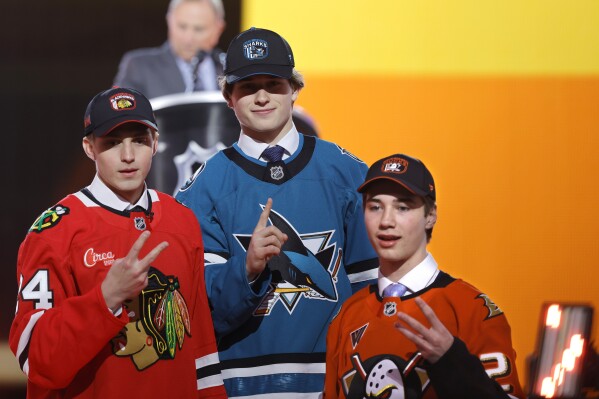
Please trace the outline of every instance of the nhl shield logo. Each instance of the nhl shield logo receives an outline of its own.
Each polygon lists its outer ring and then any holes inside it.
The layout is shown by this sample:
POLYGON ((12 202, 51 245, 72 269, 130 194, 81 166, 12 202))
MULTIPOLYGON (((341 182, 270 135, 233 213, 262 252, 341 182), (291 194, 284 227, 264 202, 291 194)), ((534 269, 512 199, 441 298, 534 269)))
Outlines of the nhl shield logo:
POLYGON ((135 216, 134 221, 135 228, 141 231, 146 230, 146 225, 145 218, 141 217, 136 217, 135 216))
POLYGON ((282 166, 274 166, 270 168, 270 174, 272 179, 275 180, 281 180, 284 176, 284 172, 282 166))
POLYGON ((396 303, 392 302, 388 302, 384 304, 384 312, 383 310, 384 315, 390 317, 396 314, 396 303))

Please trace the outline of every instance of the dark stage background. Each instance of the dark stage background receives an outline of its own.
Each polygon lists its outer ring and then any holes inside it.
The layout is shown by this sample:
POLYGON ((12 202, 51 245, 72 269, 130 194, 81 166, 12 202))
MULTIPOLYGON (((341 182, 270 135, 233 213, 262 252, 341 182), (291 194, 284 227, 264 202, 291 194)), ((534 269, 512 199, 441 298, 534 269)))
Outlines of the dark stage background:
MULTIPOLYGON (((72 0, 61 0, 49 2, 25 2, 3 0, 0 6, 0 117, 2 140, 0 159, 2 175, 2 200, 0 271, 0 342, 6 342, 13 315, 17 288, 15 268, 19 244, 30 226, 39 214, 67 194, 80 189, 91 181, 94 173, 93 163, 86 158, 81 147, 84 111, 89 100, 98 92, 110 87, 122 54, 129 49, 162 45, 166 38, 165 14, 169 0, 106 0, 99 2, 72 0)), ((231 38, 239 32, 241 0, 225 0, 227 27, 219 46, 225 50, 231 38)), ((0 398, 17 397, 15 393, 0 390, 0 398)))

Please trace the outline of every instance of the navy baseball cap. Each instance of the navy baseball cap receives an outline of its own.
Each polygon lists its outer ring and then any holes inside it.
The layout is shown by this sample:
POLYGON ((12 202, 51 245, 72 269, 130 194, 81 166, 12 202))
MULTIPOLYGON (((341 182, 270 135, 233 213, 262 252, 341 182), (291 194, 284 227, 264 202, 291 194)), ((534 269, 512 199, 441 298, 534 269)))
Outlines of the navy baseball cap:
POLYGON ((384 179, 392 181, 401 185, 414 194, 423 197, 429 197, 436 201, 436 194, 434 181, 432 175, 423 162, 415 158, 402 154, 393 154, 377 161, 369 168, 364 183, 358 188, 358 192, 363 193, 372 182, 384 179))
POLYGON ((158 130, 157 126, 151 105, 148 99, 142 94, 134 89, 117 87, 114 87, 97 94, 89 103, 85 112, 84 119, 84 136, 93 133, 99 137, 104 136, 108 134, 117 127, 125 123, 134 122, 142 124, 156 131, 158 130))
POLYGON ((291 48, 286 40, 275 32, 269 30, 252 27, 236 36, 231 42, 226 53, 225 67, 224 72, 227 83, 230 84, 253 75, 257 75, 262 74, 275 76, 287 79, 291 78, 294 66, 294 58, 291 48))

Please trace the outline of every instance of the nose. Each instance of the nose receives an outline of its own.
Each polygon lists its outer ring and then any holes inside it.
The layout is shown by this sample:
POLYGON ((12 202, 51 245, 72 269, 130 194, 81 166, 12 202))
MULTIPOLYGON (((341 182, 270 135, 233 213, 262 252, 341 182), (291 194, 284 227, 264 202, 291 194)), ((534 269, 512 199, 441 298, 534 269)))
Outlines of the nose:
POLYGON ((121 160, 127 163, 131 163, 135 160, 133 145, 132 143, 128 141, 124 141, 122 145, 121 152, 121 160))
POLYGON ((395 226, 394 210, 392 208, 388 207, 386 208, 385 208, 381 216, 380 224, 381 228, 391 228, 395 226))
POLYGON ((264 105, 268 103, 269 101, 268 91, 262 88, 256 92, 255 97, 255 103, 260 105, 264 105))

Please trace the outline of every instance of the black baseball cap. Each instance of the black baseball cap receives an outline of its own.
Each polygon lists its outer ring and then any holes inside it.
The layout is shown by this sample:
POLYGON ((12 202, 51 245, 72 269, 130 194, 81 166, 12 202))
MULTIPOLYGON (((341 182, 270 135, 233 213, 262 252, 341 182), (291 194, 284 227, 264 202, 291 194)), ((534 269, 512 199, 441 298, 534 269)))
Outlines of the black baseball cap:
POLYGON ((236 36, 231 42, 227 51, 226 56, 224 73, 226 77, 226 81, 230 84, 253 75, 263 74, 276 76, 287 79, 291 78, 294 66, 294 58, 291 48, 286 40, 275 32, 265 29, 252 27, 236 36))
POLYGON ((401 185, 414 194, 424 197, 429 197, 436 201, 436 194, 434 181, 432 175, 423 162, 415 158, 402 154, 393 154, 377 161, 369 168, 364 183, 358 188, 358 192, 363 193, 372 182, 383 179, 392 181, 401 185))
POLYGON ((128 88, 114 87, 97 94, 89 103, 85 112, 84 119, 84 135, 86 136, 92 132, 99 137, 104 136, 108 134, 117 127, 125 123, 134 122, 142 124, 156 131, 158 130, 157 126, 151 105, 148 99, 142 94, 136 90, 128 88))

